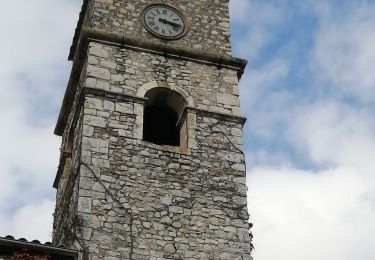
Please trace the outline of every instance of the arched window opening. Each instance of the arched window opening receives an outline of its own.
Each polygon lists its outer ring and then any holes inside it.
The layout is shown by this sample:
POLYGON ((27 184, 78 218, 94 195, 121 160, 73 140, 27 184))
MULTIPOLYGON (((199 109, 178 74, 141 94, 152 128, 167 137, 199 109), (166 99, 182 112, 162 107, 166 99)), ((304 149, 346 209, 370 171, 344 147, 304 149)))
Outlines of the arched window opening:
POLYGON ((185 133, 187 131, 181 131, 181 121, 185 119, 182 117, 186 104, 184 98, 178 93, 166 88, 154 88, 147 92, 145 96, 148 100, 145 106, 144 111, 143 134, 143 140, 160 145, 180 146, 181 142, 181 133, 185 133))
POLYGON ((144 117, 144 140, 150 142, 161 145, 180 146, 179 130, 177 127, 177 116, 174 110, 166 106, 150 105, 145 108, 144 117))

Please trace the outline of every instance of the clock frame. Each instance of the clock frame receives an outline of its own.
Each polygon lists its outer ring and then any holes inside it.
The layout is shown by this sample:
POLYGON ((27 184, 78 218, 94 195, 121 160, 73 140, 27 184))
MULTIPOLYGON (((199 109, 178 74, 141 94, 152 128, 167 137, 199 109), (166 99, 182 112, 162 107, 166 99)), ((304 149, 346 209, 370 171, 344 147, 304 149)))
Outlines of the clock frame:
POLYGON ((159 38, 166 40, 176 40, 181 38, 186 35, 189 29, 188 21, 184 14, 176 8, 165 4, 160 3, 148 5, 143 11, 141 18, 142 23, 146 30, 153 35, 159 38), (150 12, 155 15, 153 17, 154 19, 150 21, 150 12), (181 30, 176 31, 176 27, 182 26, 181 30), (151 12, 159 9, 160 13, 153 13, 151 12), (156 22, 155 19, 160 19, 156 22), (179 18, 176 22, 176 18, 179 18), (160 20, 164 20, 161 23, 160 20), (172 17, 169 16, 172 14, 172 17), (151 25, 154 24, 154 26, 151 25))

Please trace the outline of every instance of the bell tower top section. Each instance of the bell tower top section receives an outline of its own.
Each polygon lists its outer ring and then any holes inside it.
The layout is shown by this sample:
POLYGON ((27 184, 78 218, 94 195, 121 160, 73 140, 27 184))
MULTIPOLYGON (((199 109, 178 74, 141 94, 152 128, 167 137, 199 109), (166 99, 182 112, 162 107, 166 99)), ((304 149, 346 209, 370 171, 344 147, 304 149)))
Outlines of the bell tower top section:
POLYGON ((231 54, 230 31, 229 12, 229 0, 150 0, 146 1, 134 0, 84 0, 81 16, 78 25, 71 50, 70 59, 73 59, 76 52, 80 37, 87 31, 109 35, 110 34, 114 38, 122 37, 125 42, 131 42, 131 46, 138 42, 140 46, 151 45, 155 48, 155 46, 176 49, 198 53, 211 53, 216 55, 229 57, 231 54), (159 9, 155 8, 145 16, 145 10, 153 5, 159 6, 159 9), (183 30, 179 37, 169 37, 167 36, 178 34, 178 30, 183 30), (176 15, 180 15, 183 21, 177 19, 176 15), (153 33, 152 29, 156 30, 157 37, 153 33), (170 8, 163 9, 163 5, 170 8), (171 10, 175 10, 174 16, 171 10))

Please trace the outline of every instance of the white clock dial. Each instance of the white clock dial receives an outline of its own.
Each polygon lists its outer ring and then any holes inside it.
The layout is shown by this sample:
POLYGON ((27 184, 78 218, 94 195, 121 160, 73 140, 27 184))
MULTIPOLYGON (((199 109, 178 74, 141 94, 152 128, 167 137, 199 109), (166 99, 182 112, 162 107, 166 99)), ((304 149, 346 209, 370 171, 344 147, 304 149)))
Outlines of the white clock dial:
POLYGON ((159 4, 155 4, 157 5, 152 5, 146 8, 143 13, 143 22, 147 30, 157 36, 168 39, 176 39, 181 37, 185 34, 186 30, 186 26, 185 21, 183 15, 179 11, 174 8, 167 5, 159 4))

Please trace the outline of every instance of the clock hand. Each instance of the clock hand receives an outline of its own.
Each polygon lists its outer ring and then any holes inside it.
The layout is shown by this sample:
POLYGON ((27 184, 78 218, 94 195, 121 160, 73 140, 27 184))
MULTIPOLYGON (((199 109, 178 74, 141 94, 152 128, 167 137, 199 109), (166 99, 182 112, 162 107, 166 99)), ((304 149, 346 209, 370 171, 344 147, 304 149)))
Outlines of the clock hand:
POLYGON ((168 20, 161 18, 159 18, 159 21, 164 23, 169 24, 176 27, 182 27, 182 25, 178 24, 168 20))

